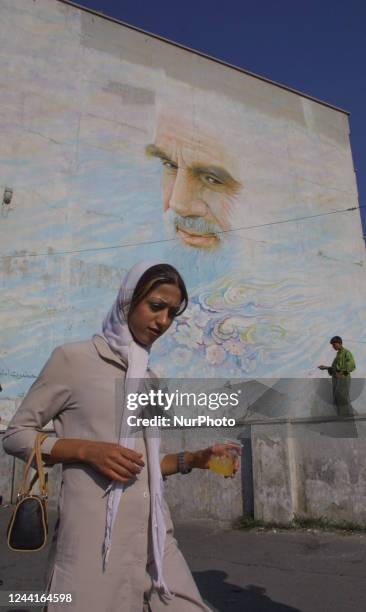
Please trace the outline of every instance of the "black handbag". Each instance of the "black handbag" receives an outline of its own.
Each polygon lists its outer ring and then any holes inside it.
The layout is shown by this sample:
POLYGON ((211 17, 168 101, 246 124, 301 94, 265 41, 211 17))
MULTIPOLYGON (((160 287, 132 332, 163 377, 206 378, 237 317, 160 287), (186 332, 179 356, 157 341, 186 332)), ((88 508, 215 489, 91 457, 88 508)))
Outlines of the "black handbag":
POLYGON ((47 478, 44 472, 41 453, 41 445, 48 434, 41 432, 37 434, 33 451, 26 464, 23 481, 17 496, 16 505, 9 523, 7 530, 7 543, 9 548, 14 551, 28 552, 41 550, 46 545, 48 530, 47 503, 48 494, 47 489, 47 478), (28 486, 28 479, 30 468, 35 457, 35 463, 36 473, 28 486), (35 494, 31 493, 33 486, 39 478, 39 484, 40 494, 35 494))

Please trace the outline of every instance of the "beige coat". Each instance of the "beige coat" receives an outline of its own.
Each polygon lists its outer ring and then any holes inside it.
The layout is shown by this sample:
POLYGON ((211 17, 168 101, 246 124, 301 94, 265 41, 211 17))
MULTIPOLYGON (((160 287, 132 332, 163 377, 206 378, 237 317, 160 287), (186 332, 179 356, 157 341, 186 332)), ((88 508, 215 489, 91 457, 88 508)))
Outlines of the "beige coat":
MULTIPOLYGON (((158 595, 151 592, 151 581, 146 571, 150 506, 149 484, 144 440, 141 433, 136 435, 136 450, 143 453, 145 466, 138 477, 123 493, 112 537, 112 545, 106 572, 102 571, 102 546, 104 538, 107 497, 105 491, 110 481, 87 464, 79 463, 64 464, 59 504, 59 524, 53 549, 53 560, 50 567, 49 588, 52 593, 73 593, 73 604, 69 606, 53 604, 48 605, 49 612, 142 612, 144 598, 149 598, 152 611, 196 612, 209 610, 202 601, 190 572, 176 544, 169 512, 166 506, 167 537, 164 564, 164 573, 168 588, 176 595, 168 606, 162 603, 158 595)), ((10 423, 3 439, 5 451, 26 460, 33 447, 36 434, 52 419, 57 437, 48 437, 42 445, 43 454, 49 454, 58 438, 77 438, 117 443, 120 421, 123 384, 127 367, 100 336, 92 340, 67 344, 56 348, 10 423)))

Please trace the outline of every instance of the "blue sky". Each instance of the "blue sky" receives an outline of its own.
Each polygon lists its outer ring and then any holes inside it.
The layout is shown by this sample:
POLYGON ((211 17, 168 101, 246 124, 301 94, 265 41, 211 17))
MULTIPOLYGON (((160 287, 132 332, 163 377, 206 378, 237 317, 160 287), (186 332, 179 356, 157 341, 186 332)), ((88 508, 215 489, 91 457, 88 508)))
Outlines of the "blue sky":
MULTIPOLYGON (((366 2, 362 0, 245 0, 183 0, 176 2, 169 0, 79 0, 79 4, 126 22, 130 24, 238 66, 340 107, 350 112, 351 141, 359 193, 359 205, 366 205, 366 123, 364 116, 366 105, 366 36, 365 32, 366 14, 366 2)), ((362 212, 366 235, 366 207, 362 212)))

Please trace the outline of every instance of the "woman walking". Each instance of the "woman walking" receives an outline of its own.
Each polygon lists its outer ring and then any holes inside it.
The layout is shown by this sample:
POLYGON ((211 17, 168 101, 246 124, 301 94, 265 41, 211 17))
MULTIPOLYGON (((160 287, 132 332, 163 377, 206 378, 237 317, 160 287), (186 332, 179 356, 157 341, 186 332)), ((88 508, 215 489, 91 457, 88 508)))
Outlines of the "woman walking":
MULTIPOLYGON (((187 473, 193 468, 207 469, 212 454, 224 454, 231 445, 216 445, 203 450, 160 456, 158 431, 154 427, 132 432, 127 423, 126 396, 137 391, 140 380, 153 377, 148 367, 149 352, 154 341, 167 331, 174 319, 184 311, 188 302, 186 287, 178 272, 170 265, 141 262, 130 270, 123 281, 116 300, 103 323, 103 333, 87 341, 71 343, 56 348, 14 416, 4 437, 4 448, 8 453, 27 459, 33 448, 36 434, 52 419, 57 437, 48 437, 42 444, 43 458, 48 465, 63 463, 63 473, 59 504, 59 521, 49 581, 49 593, 73 593, 73 602, 66 608, 71 612, 139 612, 143 610, 175 612, 196 612, 209 610, 202 600, 186 563, 175 542, 169 511, 162 494, 162 477, 179 472, 187 473)), ((57 612, 62 609, 55 603, 49 603, 48 612, 57 612)))

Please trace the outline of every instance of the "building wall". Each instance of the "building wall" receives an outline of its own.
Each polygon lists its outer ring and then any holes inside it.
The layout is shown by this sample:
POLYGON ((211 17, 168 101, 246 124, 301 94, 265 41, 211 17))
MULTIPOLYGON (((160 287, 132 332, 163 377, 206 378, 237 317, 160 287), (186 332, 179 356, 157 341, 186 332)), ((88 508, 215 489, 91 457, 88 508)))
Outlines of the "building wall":
MULTIPOLYGON (((303 96, 140 32, 55 0, 1 0, 1 31, 6 44, 2 54, 1 109, 1 188, 13 189, 12 205, 3 207, 0 222, 1 259, 0 374, 4 391, 1 397, 1 428, 5 427, 54 346, 99 332, 102 319, 114 298, 123 273, 140 258, 160 258, 175 264, 186 279, 190 295, 190 307, 152 351, 152 365, 157 373, 164 376, 254 380, 274 392, 277 379, 298 379, 297 392, 291 391, 285 410, 262 392, 242 406, 235 437, 245 416, 311 418, 335 414, 332 404, 320 394, 317 365, 332 359, 329 337, 339 333, 355 355, 361 380, 365 372, 365 256, 359 211, 322 215, 358 205, 347 114, 303 96), (209 233, 215 238, 195 240, 176 234, 176 224, 183 230, 209 233)), ((257 437, 253 442, 258 512, 274 463, 264 470, 268 446, 257 437)), ((240 510, 241 482, 220 484, 218 488, 232 487, 230 504, 211 503, 225 519, 240 510)), ((197 495, 196 510, 204 499, 213 500, 212 474, 194 475, 202 495, 197 495)), ((208 442, 222 433, 208 431, 182 435, 178 445, 208 442)), ((309 483, 311 442, 295 447, 309 483)), ((286 493, 272 493, 286 513, 295 477, 290 467, 286 493)), ((316 488, 305 488, 308 512, 317 505, 316 488)), ((365 411, 362 383, 353 404, 361 416, 365 411)), ((3 491, 10 491, 8 479, 2 475, 3 491)), ((169 494, 174 504, 177 488, 169 494)), ((272 428, 266 435, 272 445, 272 428)))

